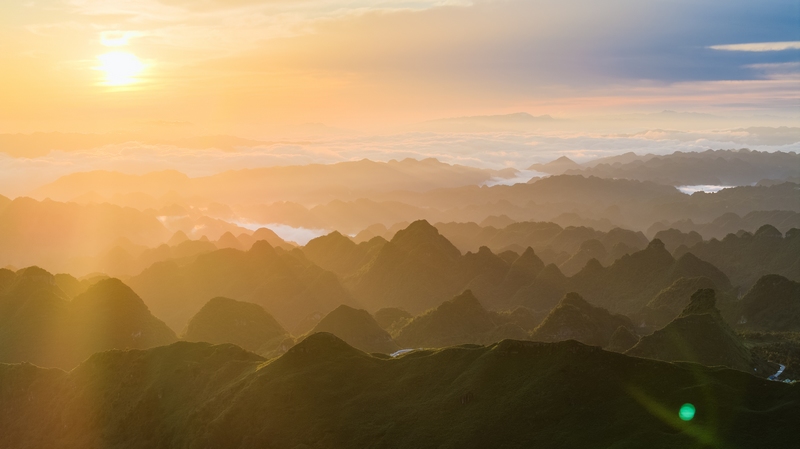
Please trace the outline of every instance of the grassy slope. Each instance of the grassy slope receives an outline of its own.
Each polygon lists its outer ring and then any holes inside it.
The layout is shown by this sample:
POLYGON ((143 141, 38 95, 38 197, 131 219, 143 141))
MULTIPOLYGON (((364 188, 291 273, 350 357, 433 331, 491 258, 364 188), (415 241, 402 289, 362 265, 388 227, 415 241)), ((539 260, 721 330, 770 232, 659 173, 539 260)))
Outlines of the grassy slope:
POLYGON ((778 447, 796 442, 795 424, 800 418, 800 391, 798 387, 765 381, 741 372, 631 358, 568 341, 554 344, 508 341, 486 347, 469 346, 411 353, 397 359, 375 358, 352 348, 330 334, 314 334, 281 357, 268 362, 233 346, 183 342, 146 351, 114 351, 98 354, 69 374, 25 365, 0 365, 0 447, 287 447, 613 447, 705 447, 701 441, 716 447, 778 447), (696 419, 687 425, 676 418, 679 406, 687 401, 697 405, 696 419))

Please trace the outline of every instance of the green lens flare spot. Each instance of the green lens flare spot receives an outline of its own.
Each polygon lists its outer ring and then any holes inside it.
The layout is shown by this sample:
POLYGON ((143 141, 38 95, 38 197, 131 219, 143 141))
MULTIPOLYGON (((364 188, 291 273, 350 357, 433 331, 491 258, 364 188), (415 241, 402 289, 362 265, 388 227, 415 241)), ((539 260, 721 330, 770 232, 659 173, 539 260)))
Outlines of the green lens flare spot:
POLYGON ((681 420, 685 421, 689 421, 693 419, 695 415, 696 410, 694 405, 690 403, 686 403, 681 406, 678 414, 681 420))

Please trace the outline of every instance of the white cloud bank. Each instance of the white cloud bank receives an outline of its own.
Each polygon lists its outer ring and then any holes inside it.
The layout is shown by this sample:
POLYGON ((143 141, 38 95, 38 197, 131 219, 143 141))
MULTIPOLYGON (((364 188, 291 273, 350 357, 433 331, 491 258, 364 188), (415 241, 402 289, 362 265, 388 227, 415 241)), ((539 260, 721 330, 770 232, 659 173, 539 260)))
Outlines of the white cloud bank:
POLYGON ((737 44, 717 45, 708 47, 715 50, 730 51, 757 52, 779 51, 800 49, 800 41, 785 41, 783 42, 771 42, 749 43, 737 44))

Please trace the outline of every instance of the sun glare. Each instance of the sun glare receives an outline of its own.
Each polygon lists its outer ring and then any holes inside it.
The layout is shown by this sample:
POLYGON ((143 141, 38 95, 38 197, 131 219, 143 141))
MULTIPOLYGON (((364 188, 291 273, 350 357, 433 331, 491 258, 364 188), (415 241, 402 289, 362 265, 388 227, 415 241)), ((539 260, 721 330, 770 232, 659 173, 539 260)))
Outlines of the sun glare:
POLYGON ((121 52, 110 52, 97 57, 101 64, 97 68, 105 73, 105 80, 103 84, 111 86, 119 86, 132 84, 139 81, 137 77, 145 67, 144 63, 137 57, 131 53, 121 52))

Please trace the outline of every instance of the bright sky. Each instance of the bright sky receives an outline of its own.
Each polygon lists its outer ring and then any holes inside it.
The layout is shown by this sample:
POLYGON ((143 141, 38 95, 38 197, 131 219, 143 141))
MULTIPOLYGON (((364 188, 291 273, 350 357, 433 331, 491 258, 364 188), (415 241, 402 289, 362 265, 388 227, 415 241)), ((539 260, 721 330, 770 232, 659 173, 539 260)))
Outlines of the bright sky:
POLYGON ((670 110, 706 112, 721 115, 797 116, 800 108, 800 3, 796 0, 645 0, 375 0, 18 0, 0 2, 0 132, 63 131, 96 132, 132 128, 149 123, 189 123, 219 132, 277 124, 318 123, 352 129, 372 129, 445 117, 518 112, 566 116, 670 110))

